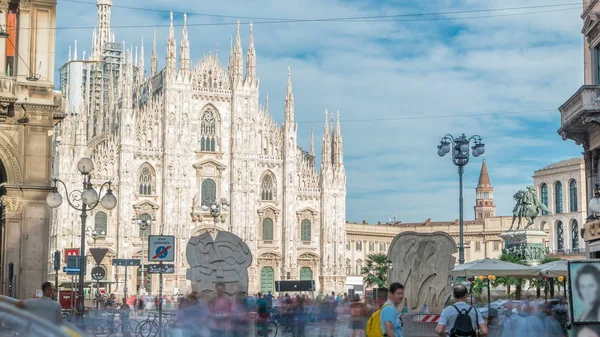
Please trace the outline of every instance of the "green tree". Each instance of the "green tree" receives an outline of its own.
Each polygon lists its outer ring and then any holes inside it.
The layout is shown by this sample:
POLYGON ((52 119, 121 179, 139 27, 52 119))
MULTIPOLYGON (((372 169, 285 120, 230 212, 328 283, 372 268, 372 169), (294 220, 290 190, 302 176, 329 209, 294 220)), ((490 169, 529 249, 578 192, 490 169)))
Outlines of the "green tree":
POLYGON ((361 275, 363 276, 363 281, 366 287, 378 286, 379 287, 385 287, 387 284, 387 274, 391 263, 385 254, 369 254, 366 259, 365 264, 361 271, 361 275))

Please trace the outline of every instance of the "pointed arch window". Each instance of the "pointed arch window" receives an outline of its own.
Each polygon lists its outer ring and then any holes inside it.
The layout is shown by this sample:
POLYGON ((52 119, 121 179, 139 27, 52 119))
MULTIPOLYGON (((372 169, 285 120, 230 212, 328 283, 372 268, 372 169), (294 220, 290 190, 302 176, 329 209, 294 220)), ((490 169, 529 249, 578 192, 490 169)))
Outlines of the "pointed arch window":
POLYGON ((562 184, 559 180, 555 184, 555 213, 558 214, 563 213, 563 195, 562 184))
POLYGON ((563 223, 560 221, 558 221, 556 225, 556 230, 557 250, 559 251, 563 251, 564 249, 564 232, 563 223))
POLYGON ((141 166, 139 172, 138 180, 139 185, 138 192, 141 195, 153 195, 155 192, 155 174, 154 170, 150 165, 146 163, 141 166))
POLYGON ((99 236, 105 236, 107 232, 107 214, 104 212, 100 211, 95 214, 94 221, 94 229, 99 236))
POLYGON ((273 220, 270 218, 266 218, 263 220, 262 229, 262 239, 265 241, 272 241, 274 236, 273 233, 273 220))
POLYGON ((261 199, 265 201, 273 201, 276 196, 276 189, 274 179, 272 175, 270 174, 265 174, 261 182, 261 199))
POLYGON ((308 219, 304 219, 301 224, 301 241, 311 241, 311 223, 308 219))
POLYGON ((217 128, 216 123, 216 116, 215 112, 209 109, 204 112, 201 119, 200 134, 200 150, 206 152, 215 152, 216 148, 216 132, 217 128))
POLYGON ((571 248, 574 250, 578 250, 579 248, 579 229, 577 220, 573 220, 571 226, 571 235, 572 241, 571 248))
POLYGON ((569 183, 569 212, 577 212, 578 210, 578 204, 577 187, 577 183, 575 179, 572 179, 569 183))
POLYGON ((206 179, 202 182, 201 189, 201 205, 204 206, 208 206, 210 207, 212 203, 216 200, 216 184, 214 180, 210 179, 206 179))
MULTIPOLYGON (((549 206, 548 201, 548 187, 546 183, 542 184, 540 189, 541 193, 541 203, 545 205, 547 207, 549 206)), ((542 215, 546 215, 549 213, 543 210, 542 213, 542 215)))

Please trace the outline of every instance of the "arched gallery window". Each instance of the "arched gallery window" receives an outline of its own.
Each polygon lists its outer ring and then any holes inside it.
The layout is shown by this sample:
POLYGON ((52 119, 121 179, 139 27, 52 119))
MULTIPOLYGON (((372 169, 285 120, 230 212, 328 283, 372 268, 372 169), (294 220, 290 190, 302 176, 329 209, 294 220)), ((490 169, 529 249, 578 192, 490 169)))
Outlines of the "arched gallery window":
POLYGON ((577 212, 578 210, 578 206, 577 187, 577 183, 573 178, 569 183, 569 212, 577 212))
MULTIPOLYGON (((548 187, 546 183, 542 184, 540 189, 541 191, 541 203, 545 205, 547 207, 549 206, 548 201, 548 187)), ((547 215, 548 213, 549 212, 543 211, 542 210, 542 215, 547 215)))
POLYGON ((556 225, 556 234, 557 246, 557 250, 561 251, 564 250, 564 232, 563 223, 560 221, 558 221, 556 225))
POLYGON ((563 213, 563 196, 562 183, 558 180, 555 184, 555 195, 554 193, 555 199, 555 213, 558 214, 563 213))
POLYGON ((572 241, 571 248, 575 250, 578 249, 579 249, 579 229, 577 220, 573 220, 571 226, 571 235, 572 241))

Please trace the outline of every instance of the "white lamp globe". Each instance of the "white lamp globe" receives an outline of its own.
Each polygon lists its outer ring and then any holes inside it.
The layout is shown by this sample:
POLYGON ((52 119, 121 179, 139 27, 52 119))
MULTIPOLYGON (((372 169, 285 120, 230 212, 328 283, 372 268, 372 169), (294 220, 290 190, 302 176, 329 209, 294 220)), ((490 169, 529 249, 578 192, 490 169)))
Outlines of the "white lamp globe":
POLYGON ((57 191, 53 191, 48 194, 46 200, 48 206, 52 208, 56 208, 60 206, 62 203, 62 196, 57 191))
POLYGON ((209 207, 205 205, 201 205, 203 206, 201 207, 203 211, 208 211, 209 209, 209 207))
POLYGON ((469 144, 467 143, 462 143, 460 146, 460 151, 464 153, 465 152, 469 151, 469 144))
POLYGON ((477 149, 477 150, 480 156, 481 155, 485 153, 485 148, 484 144, 480 143, 477 149))
POLYGON ((443 152, 447 154, 448 153, 450 152, 450 145, 449 147, 448 143, 447 143, 443 145, 442 148, 443 152))
POLYGON ((442 151, 444 150, 440 148, 438 151, 438 155, 441 157, 445 156, 446 152, 442 151))
POLYGON ((110 210, 116 207, 117 201, 116 197, 114 195, 111 190, 108 190, 106 194, 102 197, 101 202, 102 207, 106 208, 104 209, 110 210))
POLYGON ((82 174, 86 175, 93 171, 94 167, 93 161, 89 158, 85 157, 85 158, 80 159, 78 163, 77 164, 77 168, 82 174))
POLYGON ((92 188, 86 188, 83 192, 81 198, 82 196, 82 200, 86 205, 91 206, 98 202, 98 193, 92 188))
POLYGON ((211 210, 216 210, 217 208, 218 207, 214 204, 212 205, 211 206, 211 210))
POLYGON ((477 149, 473 149, 472 153, 473 157, 478 157, 479 155, 479 153, 477 149))
POLYGON ((597 198, 595 197, 591 199, 588 206, 588 212, 590 212, 594 214, 600 213, 600 198, 597 198))

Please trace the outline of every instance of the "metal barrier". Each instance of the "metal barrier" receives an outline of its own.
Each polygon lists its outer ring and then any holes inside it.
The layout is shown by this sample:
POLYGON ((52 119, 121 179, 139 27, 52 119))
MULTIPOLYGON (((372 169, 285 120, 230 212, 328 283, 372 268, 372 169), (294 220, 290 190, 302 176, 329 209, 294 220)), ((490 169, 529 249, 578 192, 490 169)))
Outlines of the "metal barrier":
MULTIPOLYGON (((401 316, 403 324, 403 332, 405 337, 435 337, 439 336, 435 332, 440 316, 441 315, 429 314, 423 314, 409 313, 407 314, 402 314, 401 316)), ((500 337, 501 327, 496 325, 488 326, 489 330, 489 334, 488 337, 500 337)))
POLYGON ((435 332, 439 318, 439 315, 427 314, 421 314, 409 313, 407 314, 402 314, 401 317, 403 324, 403 333, 405 337, 436 337, 438 336, 435 332))

